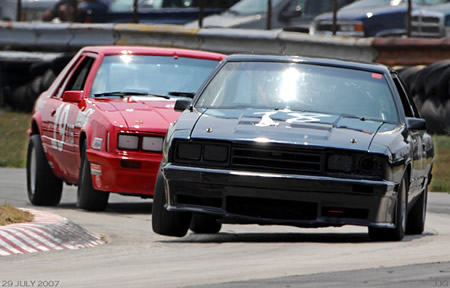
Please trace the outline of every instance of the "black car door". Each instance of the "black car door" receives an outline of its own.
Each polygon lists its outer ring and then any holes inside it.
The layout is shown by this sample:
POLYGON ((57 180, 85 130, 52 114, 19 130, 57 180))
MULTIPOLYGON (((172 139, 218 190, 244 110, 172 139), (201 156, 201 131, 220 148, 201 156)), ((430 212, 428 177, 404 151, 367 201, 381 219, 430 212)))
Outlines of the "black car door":
POLYGON ((426 170, 427 152, 426 142, 423 137, 430 137, 426 132, 425 126, 419 127, 414 127, 409 123, 413 123, 415 119, 421 119, 418 111, 412 99, 408 95, 398 76, 395 74, 393 78, 401 99, 403 108, 406 118, 408 134, 412 145, 412 161, 411 180, 409 190, 409 197, 412 199, 419 195, 421 191, 425 188, 427 176, 426 170))

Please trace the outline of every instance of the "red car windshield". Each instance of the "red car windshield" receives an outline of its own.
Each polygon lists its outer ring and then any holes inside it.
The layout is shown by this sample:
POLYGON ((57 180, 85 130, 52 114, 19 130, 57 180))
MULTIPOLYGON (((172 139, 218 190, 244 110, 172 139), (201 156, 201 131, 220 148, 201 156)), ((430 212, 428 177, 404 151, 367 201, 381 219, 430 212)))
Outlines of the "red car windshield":
POLYGON ((172 95, 178 93, 192 94, 197 92, 202 83, 216 66, 219 61, 193 58, 166 56, 138 55, 114 55, 105 57, 97 73, 92 85, 90 97, 107 96, 113 96, 121 92, 131 94, 134 92, 140 95, 172 95))

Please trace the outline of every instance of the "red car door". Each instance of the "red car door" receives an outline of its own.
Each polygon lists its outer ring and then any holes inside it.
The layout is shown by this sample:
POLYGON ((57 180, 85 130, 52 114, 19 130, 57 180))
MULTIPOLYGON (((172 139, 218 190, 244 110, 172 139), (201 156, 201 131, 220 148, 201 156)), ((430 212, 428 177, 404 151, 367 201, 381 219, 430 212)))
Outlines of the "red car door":
POLYGON ((53 164, 55 173, 58 177, 62 178, 71 183, 77 183, 80 163, 79 150, 79 129, 76 129, 76 123, 79 110, 79 103, 63 101, 63 95, 65 91, 82 91, 84 87, 87 77, 96 58, 82 54, 77 62, 67 73, 59 88, 55 90, 54 95, 52 95, 46 105, 49 115, 45 115, 45 120, 48 124, 48 130, 44 133, 46 138, 50 140, 49 160, 53 164))

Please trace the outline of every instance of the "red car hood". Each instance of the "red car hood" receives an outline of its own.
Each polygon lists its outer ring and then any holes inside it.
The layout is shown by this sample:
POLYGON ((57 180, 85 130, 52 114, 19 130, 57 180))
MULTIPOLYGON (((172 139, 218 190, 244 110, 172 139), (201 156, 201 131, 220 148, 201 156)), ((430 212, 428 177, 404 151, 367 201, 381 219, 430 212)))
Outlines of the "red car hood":
POLYGON ((170 123, 171 123, 177 120, 180 114, 180 113, 173 110, 175 100, 164 100, 146 97, 129 97, 122 99, 111 99, 99 101, 96 106, 102 110, 110 112, 117 111, 124 119, 130 130, 136 130, 144 132, 149 132, 166 133, 170 123))

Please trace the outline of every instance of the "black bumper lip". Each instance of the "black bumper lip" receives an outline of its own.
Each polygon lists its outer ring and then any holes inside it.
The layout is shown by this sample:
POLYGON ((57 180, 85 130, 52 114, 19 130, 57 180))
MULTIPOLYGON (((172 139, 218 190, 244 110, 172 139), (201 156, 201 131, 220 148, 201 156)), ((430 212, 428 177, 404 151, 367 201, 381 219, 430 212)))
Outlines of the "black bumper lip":
MULTIPOLYGON (((227 223, 255 224, 268 225, 274 224, 307 227, 342 226, 347 224, 376 227, 394 227, 393 222, 395 209, 396 189, 396 183, 387 181, 378 181, 346 179, 319 176, 264 173, 193 167, 168 164, 163 169, 163 174, 167 184, 169 197, 167 209, 171 211, 198 212, 210 214, 220 217, 222 222, 227 223), (275 202, 285 201, 279 205, 280 210, 284 210, 284 203, 307 203, 317 207, 317 215, 310 215, 304 219, 291 216, 284 217, 274 214, 267 217, 249 214, 243 209, 237 211, 229 208, 230 198, 244 199, 253 207, 262 199, 275 202), (213 205, 201 203, 177 201, 183 196, 198 198, 213 198, 222 204, 213 205), (367 211, 367 217, 357 216, 353 214, 332 215, 326 214, 325 210, 334 208, 346 211, 367 211), (371 187, 370 192, 366 188, 358 192, 359 187, 371 187)), ((303 209, 303 205, 298 209, 303 209)))

